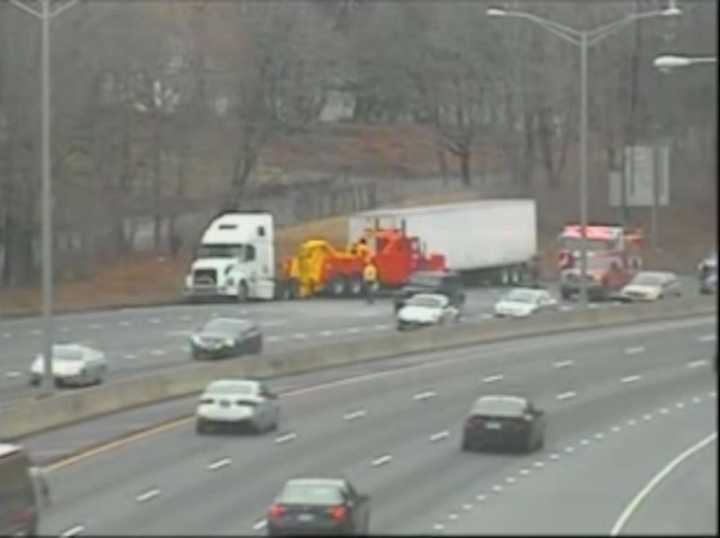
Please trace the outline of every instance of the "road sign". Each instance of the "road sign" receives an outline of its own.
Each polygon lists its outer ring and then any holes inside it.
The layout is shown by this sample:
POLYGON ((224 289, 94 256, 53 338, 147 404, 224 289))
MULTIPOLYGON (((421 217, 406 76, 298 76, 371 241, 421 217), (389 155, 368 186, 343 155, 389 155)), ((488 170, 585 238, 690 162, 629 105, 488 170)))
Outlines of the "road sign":
MULTIPOLYGON (((630 207, 650 207, 654 205, 663 206, 669 205, 669 146, 637 146, 625 148, 625 206, 630 207), (658 192, 656 203, 654 192, 656 183, 658 192)), ((620 196, 622 180, 621 172, 612 171, 609 178, 609 202, 611 207, 618 207, 623 203, 620 196)))

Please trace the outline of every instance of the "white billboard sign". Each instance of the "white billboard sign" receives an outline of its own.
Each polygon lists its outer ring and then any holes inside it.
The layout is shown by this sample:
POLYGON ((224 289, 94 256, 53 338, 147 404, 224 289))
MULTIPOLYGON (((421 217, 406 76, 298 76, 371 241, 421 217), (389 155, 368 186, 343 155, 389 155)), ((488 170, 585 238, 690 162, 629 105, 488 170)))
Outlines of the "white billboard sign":
MULTIPOLYGON (((635 146, 625 148, 625 202, 627 207, 649 207, 657 203, 658 206, 669 206, 669 146, 635 146), (654 190, 656 183, 658 192, 656 203, 654 190)), ((617 207, 621 205, 622 201, 620 196, 622 179, 620 172, 611 172, 609 180, 609 202, 612 207, 617 207)))

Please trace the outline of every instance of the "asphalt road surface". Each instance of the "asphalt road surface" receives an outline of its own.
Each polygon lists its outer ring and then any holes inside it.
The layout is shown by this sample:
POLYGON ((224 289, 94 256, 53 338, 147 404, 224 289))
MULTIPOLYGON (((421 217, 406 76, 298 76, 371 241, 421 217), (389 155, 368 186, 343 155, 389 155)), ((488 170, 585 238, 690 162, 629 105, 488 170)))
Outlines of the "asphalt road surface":
MULTIPOLYGON (((371 306, 360 300, 315 299, 304 301, 250 303, 246 304, 220 303, 127 309, 58 316, 55 321, 55 342, 78 342, 105 351, 109 364, 108 379, 117 379, 151 371, 170 370, 190 362, 188 336, 212 317, 248 317, 257 321, 263 330, 265 350, 280 351, 332 342, 378 337, 395 330, 395 319, 391 301, 385 297, 371 306)), ((31 395, 33 390, 28 384, 28 371, 33 358, 42 351, 42 324, 40 318, 0 319, 0 405, 6 404, 19 397, 31 395)), ((466 290, 468 295, 463 323, 480 323, 492 317, 492 306, 506 290, 502 288, 476 288, 466 290)), ((690 278, 683 280, 686 295, 697 294, 690 278)), ((591 305, 599 308, 619 306, 615 301, 591 305)), ((577 308, 574 303, 564 303, 559 308, 566 310, 577 308)))
MULTIPOLYGON (((717 375, 712 368, 717 320, 715 316, 524 339, 378 362, 374 364, 276 380, 271 385, 280 391, 283 415, 280 431, 269 435, 195 435, 191 418, 50 468, 49 479, 55 503, 41 518, 42 534, 189 535, 264 533, 265 511, 287 478, 299 475, 344 474, 372 498, 372 533, 607 534, 638 492, 679 453, 717 430, 717 375), (532 455, 463 453, 459 449, 460 426, 475 397, 495 391, 525 394, 547 412, 549 425, 544 449, 532 455)), ((627 533, 717 531, 716 502, 707 491, 717 489, 717 460, 700 453, 679 467, 645 499, 627 523, 627 533), (695 501, 689 494, 705 495, 709 502, 695 501), (653 514, 661 513, 668 521, 659 523, 653 514), (663 508, 677 502, 675 513, 663 508)), ((126 424, 172 417, 180 411, 192 413, 193 398, 122 414, 25 440, 33 455, 69 440, 67 432, 84 432, 84 443, 104 438, 117 420, 126 424)))

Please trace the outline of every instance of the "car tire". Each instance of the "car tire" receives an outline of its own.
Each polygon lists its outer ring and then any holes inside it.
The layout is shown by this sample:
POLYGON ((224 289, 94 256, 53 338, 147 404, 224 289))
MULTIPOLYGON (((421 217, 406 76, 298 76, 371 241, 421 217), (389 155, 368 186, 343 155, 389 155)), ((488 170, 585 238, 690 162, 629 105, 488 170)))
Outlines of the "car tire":
POLYGON ((65 386, 65 383, 60 379, 58 378, 54 380, 54 386, 57 388, 61 388, 65 386))
POLYGON ((208 432, 207 426, 203 421, 197 420, 199 421, 196 421, 195 429, 196 433, 200 435, 205 434, 208 432))
POLYGON ((461 444, 461 451, 464 452, 468 452, 472 450, 472 446, 470 442, 467 438, 463 437, 461 444))
POLYGON ((524 452, 528 453, 532 453, 536 448, 538 442, 533 439, 532 432, 528 432, 527 438, 526 439, 523 445, 524 452))
POLYGON ((544 449, 544 433, 541 433, 538 437, 535 449, 539 451, 544 449))
POLYGON ((348 291, 350 296, 355 297, 360 297, 363 292, 363 281, 361 275, 352 275, 349 281, 348 291))

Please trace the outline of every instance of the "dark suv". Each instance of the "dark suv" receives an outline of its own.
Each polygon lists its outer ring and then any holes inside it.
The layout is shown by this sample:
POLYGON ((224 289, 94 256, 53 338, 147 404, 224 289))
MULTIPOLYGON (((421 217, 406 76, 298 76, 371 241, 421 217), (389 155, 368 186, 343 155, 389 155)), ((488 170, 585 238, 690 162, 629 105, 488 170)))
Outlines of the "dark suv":
POLYGON ((449 299, 451 306, 460 307, 465 303, 465 296, 464 287, 459 274, 451 271, 420 271, 412 274, 407 284, 398 291, 394 297, 394 304, 395 312, 399 311, 404 305, 407 300, 414 295, 420 293, 435 293, 445 295, 449 299))

